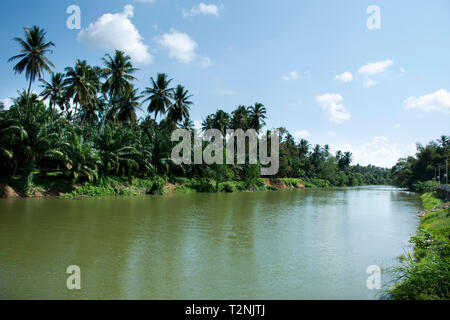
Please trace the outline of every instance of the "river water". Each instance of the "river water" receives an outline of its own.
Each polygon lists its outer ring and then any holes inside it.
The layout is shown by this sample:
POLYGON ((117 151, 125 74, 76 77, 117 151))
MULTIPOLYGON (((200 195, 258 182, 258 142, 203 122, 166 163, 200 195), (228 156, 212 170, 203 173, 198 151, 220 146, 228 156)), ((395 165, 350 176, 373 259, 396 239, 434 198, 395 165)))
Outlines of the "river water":
MULTIPOLYGON (((15 299, 374 299, 378 297, 379 290, 369 290, 366 285, 368 266, 375 265, 385 268, 394 264, 397 257, 407 248, 409 237, 415 233, 419 222, 416 214, 420 209, 420 203, 416 195, 388 186, 223 194, 183 194, 159 196, 125 197, 77 200, 59 199, 0 200, 0 299, 15 299), (66 286, 66 268, 75 264, 81 268, 81 290, 68 290, 66 286)), ((387 282, 388 276, 382 272, 381 277, 383 284, 387 282)))

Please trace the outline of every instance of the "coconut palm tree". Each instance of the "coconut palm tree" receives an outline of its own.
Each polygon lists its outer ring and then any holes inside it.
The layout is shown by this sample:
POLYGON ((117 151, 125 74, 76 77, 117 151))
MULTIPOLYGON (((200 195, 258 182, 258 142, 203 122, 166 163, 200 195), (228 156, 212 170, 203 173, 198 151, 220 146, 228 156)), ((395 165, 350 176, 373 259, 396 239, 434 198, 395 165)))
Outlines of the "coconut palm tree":
POLYGON ((255 105, 248 108, 248 110, 250 121, 250 127, 258 132, 265 126, 266 113, 267 113, 266 109, 263 104, 259 103, 255 103, 255 105))
POLYGON ((70 67, 65 68, 66 74, 66 78, 62 85, 67 86, 67 95, 72 98, 76 106, 74 115, 77 116, 78 109, 79 105, 87 106, 95 104, 100 83, 98 77, 99 70, 88 65, 86 61, 77 60, 74 68, 70 67))
POLYGON ((189 91, 182 86, 178 85, 173 96, 173 104, 170 105, 168 109, 168 118, 175 123, 183 122, 183 119, 189 119, 189 115, 190 107, 193 103, 189 100, 193 95, 189 95, 189 91))
POLYGON ((27 96, 30 97, 32 83, 36 80, 36 77, 43 78, 45 72, 51 73, 51 67, 54 68, 54 64, 45 55, 52 52, 49 48, 54 46, 54 42, 46 42, 45 38, 46 34, 45 30, 35 26, 31 28, 24 28, 25 35, 24 39, 16 37, 14 41, 18 42, 21 48, 18 55, 11 57, 7 62, 11 62, 15 60, 20 60, 14 67, 13 70, 17 73, 21 73, 25 72, 26 79, 29 80, 29 85, 27 93, 27 96))
POLYGON ((39 80, 44 84, 40 85, 43 90, 40 95, 44 100, 48 99, 49 101, 50 108, 54 109, 58 105, 63 111, 67 105, 68 101, 66 93, 66 89, 64 85, 64 74, 60 73, 52 73, 52 77, 50 82, 48 82, 43 79, 39 80))
POLYGON ((113 106, 114 104, 113 110, 118 120, 123 123, 132 124, 136 123, 137 117, 136 111, 141 109, 141 104, 139 101, 144 96, 138 96, 137 93, 138 89, 134 89, 134 86, 129 86, 122 94, 113 101, 113 106))
POLYGON ((247 130, 249 125, 249 115, 248 111, 246 107, 241 105, 237 107, 235 111, 232 112, 232 125, 234 130, 240 129, 247 130))
POLYGON ((226 131, 231 125, 231 119, 230 115, 222 110, 219 110, 214 114, 213 119, 213 128, 216 129, 220 130, 224 136, 225 138, 226 131))
POLYGON ((203 120, 202 125, 202 131, 205 131, 213 128, 214 119, 213 115, 209 115, 203 120))
POLYGON ((148 113, 155 113, 155 121, 159 113, 166 114, 167 108, 172 104, 171 100, 173 96, 173 89, 169 87, 171 81, 165 73, 159 73, 157 76, 156 82, 152 76, 151 78, 152 88, 148 87, 141 93, 147 98, 142 102, 150 102, 148 106, 148 113))
POLYGON ((103 70, 102 76, 107 79, 106 80, 102 87, 102 91, 108 94, 111 100, 112 100, 126 90, 131 84, 130 82, 137 79, 132 75, 137 69, 133 67, 131 61, 131 57, 127 55, 122 51, 116 50, 114 57, 108 54, 107 53, 103 59, 103 61, 106 67, 103 70))

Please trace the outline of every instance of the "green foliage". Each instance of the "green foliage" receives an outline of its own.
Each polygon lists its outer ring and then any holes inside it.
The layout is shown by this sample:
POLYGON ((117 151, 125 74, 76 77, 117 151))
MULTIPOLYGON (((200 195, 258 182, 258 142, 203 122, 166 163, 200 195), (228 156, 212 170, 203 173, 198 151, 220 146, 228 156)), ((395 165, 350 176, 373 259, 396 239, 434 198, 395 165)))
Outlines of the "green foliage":
POLYGON ((440 183, 432 180, 430 180, 425 182, 419 181, 417 182, 412 185, 412 190, 416 192, 421 194, 425 193, 434 192, 438 189, 440 183))
MULTIPOLYGON (((387 299, 416 300, 429 300, 450 299, 450 209, 442 209, 427 214, 421 221, 420 228, 416 235, 412 237, 410 241, 414 247, 414 256, 409 252, 400 258, 400 263, 389 272, 393 275, 393 283, 390 287, 386 288, 382 298, 387 299)), ((425 210, 429 210, 441 204, 443 200, 437 199, 433 193, 427 193, 421 196, 425 210)))

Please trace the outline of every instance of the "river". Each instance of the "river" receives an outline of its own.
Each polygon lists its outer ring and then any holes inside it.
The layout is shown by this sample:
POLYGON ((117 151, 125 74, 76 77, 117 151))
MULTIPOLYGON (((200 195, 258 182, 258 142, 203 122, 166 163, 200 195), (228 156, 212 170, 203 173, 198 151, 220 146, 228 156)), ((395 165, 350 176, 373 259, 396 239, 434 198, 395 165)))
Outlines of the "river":
MULTIPOLYGON (((415 233, 419 223, 416 213, 421 209, 418 197, 411 193, 388 186, 371 186, 366 187, 224 194, 177 194, 161 196, 102 198, 77 200, 59 199, 25 199, 0 201, 0 298, 5 299, 376 299, 380 290, 369 290, 366 285, 367 269, 371 264, 385 268, 391 266, 407 247, 409 237, 415 233), (66 285, 66 268, 75 264, 81 268, 81 290, 67 290, 66 285)), ((383 284, 387 282, 387 275, 382 273, 383 284)))

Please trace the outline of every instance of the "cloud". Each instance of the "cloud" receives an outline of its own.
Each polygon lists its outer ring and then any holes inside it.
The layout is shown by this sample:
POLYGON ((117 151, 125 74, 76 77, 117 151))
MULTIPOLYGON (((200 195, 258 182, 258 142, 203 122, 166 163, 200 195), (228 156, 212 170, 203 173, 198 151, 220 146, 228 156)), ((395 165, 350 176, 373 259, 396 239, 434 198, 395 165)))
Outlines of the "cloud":
POLYGON ((196 56, 195 50, 198 46, 196 42, 189 37, 186 33, 179 32, 173 29, 168 33, 166 33, 161 36, 156 38, 155 41, 165 48, 169 50, 169 57, 178 61, 182 63, 189 63, 193 61, 196 56))
POLYGON ((353 79, 353 77, 352 73, 348 72, 345 72, 339 75, 336 75, 335 80, 339 80, 345 83, 347 82, 351 82, 353 79))
POLYGON ((288 81, 295 80, 299 78, 299 76, 298 72, 294 70, 294 71, 289 72, 289 73, 282 76, 282 79, 286 81, 288 81))
POLYGON ((112 50, 122 50, 131 56, 132 59, 138 63, 142 63, 147 64, 152 62, 153 58, 149 51, 148 46, 143 43, 143 39, 138 30, 133 24, 130 19, 134 14, 134 7, 131 5, 125 5, 123 13, 107 13, 101 16, 96 22, 92 23, 86 28, 81 30, 78 35, 77 40, 81 42, 97 48, 112 50))
POLYGON ((198 132, 202 131, 202 121, 200 120, 195 120, 194 123, 194 127, 198 132))
POLYGON ((321 106, 327 116, 329 121, 339 124, 343 123, 343 122, 351 119, 351 114, 344 106, 341 102, 344 98, 339 94, 328 93, 323 95, 315 97, 317 101, 321 106))
POLYGON ((338 134, 332 131, 328 131, 328 134, 331 136, 335 136, 338 134))
POLYGON ((207 68, 211 66, 212 64, 212 62, 210 58, 208 57, 203 57, 199 62, 199 66, 203 68, 207 68))
POLYGON ((391 142, 387 137, 382 135, 375 137, 370 141, 358 146, 354 146, 349 143, 345 143, 341 145, 333 145, 330 150, 334 153, 340 149, 342 152, 349 151, 353 154, 354 164, 359 164, 365 166, 371 164, 377 166, 386 167, 390 168, 397 163, 398 159, 415 153, 416 148, 414 143, 410 143, 405 146, 400 147, 396 144, 391 142))
POLYGON ((367 64, 359 68, 358 73, 360 74, 369 76, 379 74, 385 72, 389 66, 390 67, 394 63, 392 60, 388 59, 389 60, 380 61, 367 64))
POLYGON ((293 135, 293 136, 296 140, 305 139, 309 138, 310 135, 308 131, 306 130, 299 130, 301 131, 296 131, 293 135))
POLYGON ((0 99, 0 103, 4 105, 4 110, 8 110, 12 105, 13 103, 11 99, 7 98, 3 99, 0 99))
POLYGON ((202 2, 197 6, 192 8, 188 11, 187 11, 183 9, 183 16, 188 17, 186 16, 206 15, 210 15, 219 16, 219 12, 223 9, 223 5, 219 6, 212 4, 206 4, 202 2))
POLYGON ((417 97, 410 97, 405 100, 403 104, 405 108, 410 109, 417 109, 428 112, 433 111, 443 112, 450 113, 450 92, 445 89, 441 89, 433 93, 417 97))
POLYGON ((369 78, 365 80, 363 84, 364 87, 372 87, 376 85, 377 83, 377 82, 369 78))

